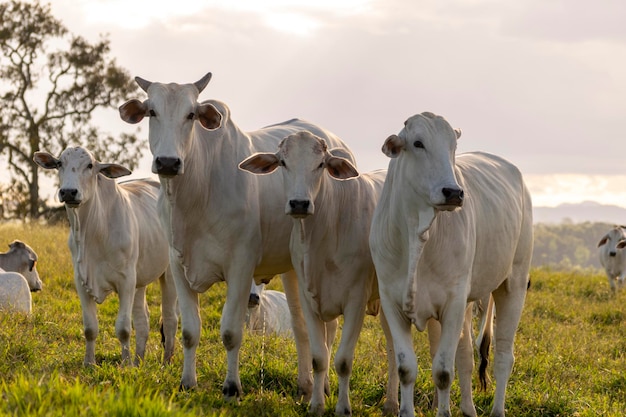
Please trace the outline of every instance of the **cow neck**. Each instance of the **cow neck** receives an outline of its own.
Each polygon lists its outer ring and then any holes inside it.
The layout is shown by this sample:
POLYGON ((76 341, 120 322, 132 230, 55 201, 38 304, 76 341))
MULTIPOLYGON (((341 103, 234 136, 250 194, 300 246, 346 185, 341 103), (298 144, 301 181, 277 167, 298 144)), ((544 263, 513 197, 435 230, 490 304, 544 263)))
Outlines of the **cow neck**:
POLYGON ((96 280, 88 274, 88 266, 85 261, 85 252, 87 243, 87 231, 85 225, 89 227, 89 241, 104 242, 110 231, 108 208, 114 204, 119 198, 119 190, 114 181, 99 175, 97 181, 97 185, 91 198, 76 208, 66 206, 66 210, 71 230, 70 236, 76 249, 75 268, 82 284, 90 295, 98 302, 102 301, 97 293, 95 295, 93 282, 96 280), (103 198, 103 194, 107 194, 107 198, 103 198))

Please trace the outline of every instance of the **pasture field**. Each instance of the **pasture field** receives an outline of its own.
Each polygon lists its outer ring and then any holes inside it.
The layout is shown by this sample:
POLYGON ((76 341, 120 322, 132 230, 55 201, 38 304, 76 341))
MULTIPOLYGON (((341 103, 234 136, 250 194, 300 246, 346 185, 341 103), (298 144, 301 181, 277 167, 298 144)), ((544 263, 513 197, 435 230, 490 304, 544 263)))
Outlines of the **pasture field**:
MULTIPOLYGON (((39 256, 38 270, 45 287, 42 292, 33 294, 33 313, 30 317, 0 312, 0 416, 295 416, 306 415, 306 407, 296 397, 296 354, 293 340, 272 336, 246 336, 241 351, 241 376, 245 395, 239 403, 226 403, 222 400, 221 386, 226 370, 226 355, 219 336, 219 325, 225 290, 225 284, 217 284, 200 297, 203 323, 202 337, 198 351, 198 388, 189 391, 179 392, 183 355, 179 341, 172 364, 163 367, 160 362, 161 349, 158 328, 158 285, 149 290, 151 333, 144 363, 138 367, 121 367, 120 347, 113 331, 118 299, 112 295, 99 307, 100 331, 96 349, 98 366, 86 368, 82 365, 84 350, 80 304, 74 288, 71 260, 67 244, 67 226, 0 226, 0 246, 19 238, 31 245, 39 256)), ((626 416, 626 289, 614 297, 609 292, 605 277, 599 272, 559 272, 535 268, 531 273, 532 282, 516 341, 516 362, 509 386, 506 404, 508 415, 514 417, 547 416, 626 416)), ((351 387, 354 416, 379 416, 384 398, 386 379, 385 341, 377 319, 367 316, 357 348, 351 387)), ((431 409, 433 386, 431 379, 426 333, 415 332, 414 340, 420 366, 415 393, 417 415, 433 416, 431 409)), ((494 386, 490 384, 486 392, 475 391, 474 399, 479 415, 489 415, 494 386)), ((337 380, 333 369, 330 376, 332 393, 325 415, 333 416, 337 380)), ((459 415, 459 394, 456 382, 453 388, 453 415, 459 415)), ((276 279, 270 288, 278 288, 281 282, 276 279)))

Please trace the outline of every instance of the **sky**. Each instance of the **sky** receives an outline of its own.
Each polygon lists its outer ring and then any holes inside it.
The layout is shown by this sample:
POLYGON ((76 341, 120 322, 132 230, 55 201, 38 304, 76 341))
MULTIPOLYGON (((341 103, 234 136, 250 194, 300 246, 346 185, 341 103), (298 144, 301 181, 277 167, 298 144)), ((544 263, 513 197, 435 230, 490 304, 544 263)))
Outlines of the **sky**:
MULTIPOLYGON (((390 134, 398 133, 409 116, 426 111, 437 113, 464 132, 458 143, 458 152, 483 151, 501 155, 517 165, 524 175, 536 207, 590 201, 626 207, 626 24, 626 3, 622 0, 449 0, 226 0, 51 0, 52 13, 73 32, 95 42, 104 33, 111 41, 111 56, 132 74, 152 81, 187 83, 196 81, 209 71, 214 75, 200 99, 219 99, 229 104, 233 120, 246 131, 295 117, 308 119, 338 134, 352 148, 361 172, 387 167, 389 160, 379 149, 390 134)), ((102 117, 103 131, 135 133, 137 127, 125 124, 114 110, 102 117)), ((146 155, 135 175, 148 175, 151 154, 146 146, 146 155)), ((147 140, 147 123, 138 134, 147 140)))

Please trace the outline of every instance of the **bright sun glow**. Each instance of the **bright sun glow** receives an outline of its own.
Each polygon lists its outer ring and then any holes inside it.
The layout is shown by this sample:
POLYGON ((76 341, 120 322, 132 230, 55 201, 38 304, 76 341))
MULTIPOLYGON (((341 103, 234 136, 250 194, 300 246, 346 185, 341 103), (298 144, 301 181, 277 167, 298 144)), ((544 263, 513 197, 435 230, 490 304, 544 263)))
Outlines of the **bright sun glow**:
POLYGON ((534 206, 554 207, 563 203, 578 203, 591 200, 603 204, 626 207, 626 175, 614 175, 610 176, 573 174, 553 174, 551 175, 525 175, 525 180, 531 193, 534 206))
POLYGON ((233 1, 211 0, 179 0, 175 1, 151 0, 83 0, 79 3, 87 22, 114 25, 128 29, 136 29, 144 27, 154 21, 166 21, 170 18, 177 18, 193 15, 205 9, 216 9, 256 13, 265 24, 275 30, 301 35, 310 35, 324 24, 320 19, 325 13, 333 15, 342 16, 362 13, 367 11, 372 0, 316 0, 315 2, 295 0, 239 0, 233 1))

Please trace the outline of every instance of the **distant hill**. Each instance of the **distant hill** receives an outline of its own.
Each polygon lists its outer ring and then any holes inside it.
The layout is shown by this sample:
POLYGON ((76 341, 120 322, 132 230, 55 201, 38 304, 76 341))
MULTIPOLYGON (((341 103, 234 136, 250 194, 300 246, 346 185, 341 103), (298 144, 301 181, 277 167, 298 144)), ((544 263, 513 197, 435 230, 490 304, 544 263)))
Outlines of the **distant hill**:
POLYGON ((562 204, 555 207, 533 207, 533 219, 535 224, 539 223, 556 224, 565 222, 568 223, 599 222, 613 224, 626 224, 626 208, 613 205, 605 205, 590 201, 574 204, 570 203, 562 204))

